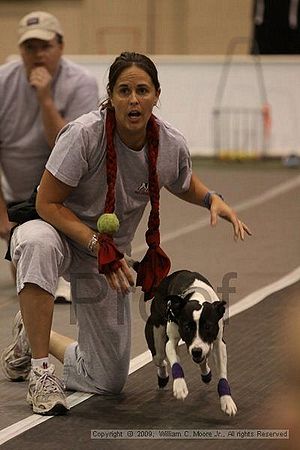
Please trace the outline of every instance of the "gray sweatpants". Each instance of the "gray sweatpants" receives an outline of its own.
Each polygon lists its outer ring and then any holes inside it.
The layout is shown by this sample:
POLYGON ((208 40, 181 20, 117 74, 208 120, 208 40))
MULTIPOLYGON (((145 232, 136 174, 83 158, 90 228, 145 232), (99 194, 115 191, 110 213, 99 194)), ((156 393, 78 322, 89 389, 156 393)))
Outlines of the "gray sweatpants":
POLYGON ((12 260, 17 269, 17 288, 18 294, 24 287, 25 283, 34 283, 54 296, 59 276, 64 276, 70 279, 72 300, 78 327, 78 341, 68 346, 65 353, 64 368, 64 381, 67 389, 103 394, 113 394, 121 391, 127 379, 130 357, 130 296, 125 296, 110 289, 104 276, 98 273, 96 258, 60 233, 49 224, 40 220, 32 220, 17 227, 14 232, 11 243, 11 254, 12 260))

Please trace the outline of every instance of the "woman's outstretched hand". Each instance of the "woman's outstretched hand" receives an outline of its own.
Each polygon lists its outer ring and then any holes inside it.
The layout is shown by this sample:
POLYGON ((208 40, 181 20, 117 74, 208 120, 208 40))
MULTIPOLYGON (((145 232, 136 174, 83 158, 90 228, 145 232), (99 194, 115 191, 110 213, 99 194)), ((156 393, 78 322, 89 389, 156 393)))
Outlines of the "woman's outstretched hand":
POLYGON ((211 218, 211 225, 214 226, 217 224, 218 216, 232 223, 234 231, 234 239, 237 241, 240 237, 241 241, 245 239, 245 233, 251 236, 252 234, 250 230, 247 225, 240 220, 236 214, 231 208, 231 207, 224 202, 218 195, 214 194, 213 193, 210 210, 211 218))

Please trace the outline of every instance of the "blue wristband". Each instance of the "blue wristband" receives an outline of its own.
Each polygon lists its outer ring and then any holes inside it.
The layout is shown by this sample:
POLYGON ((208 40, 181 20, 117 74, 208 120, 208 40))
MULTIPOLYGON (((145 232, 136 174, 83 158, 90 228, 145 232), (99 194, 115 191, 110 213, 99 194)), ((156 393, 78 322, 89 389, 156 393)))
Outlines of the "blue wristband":
POLYGON ((203 199, 203 206, 208 209, 210 209, 212 200, 212 195, 214 194, 218 196, 223 200, 224 200, 223 196, 221 194, 214 191, 208 191, 205 195, 203 199))

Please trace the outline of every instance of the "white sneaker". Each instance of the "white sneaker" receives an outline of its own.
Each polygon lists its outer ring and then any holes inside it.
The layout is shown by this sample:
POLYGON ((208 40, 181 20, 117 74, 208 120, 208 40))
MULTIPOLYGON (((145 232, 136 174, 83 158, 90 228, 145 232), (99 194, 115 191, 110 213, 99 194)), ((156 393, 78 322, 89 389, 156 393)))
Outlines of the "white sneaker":
POLYGON ((31 369, 31 351, 20 310, 15 317, 13 327, 13 341, 1 354, 0 358, 2 370, 6 378, 12 381, 23 381, 27 379, 31 369))
POLYGON ((62 381, 54 374, 55 368, 53 364, 51 364, 46 370, 40 367, 32 368, 30 375, 27 397, 27 402, 31 404, 34 413, 45 415, 58 415, 65 414, 69 409, 67 405, 67 400, 65 395, 62 381))
POLYGON ((71 302, 71 298, 70 283, 66 281, 63 277, 60 277, 58 281, 58 285, 55 294, 55 303, 69 303, 71 302))

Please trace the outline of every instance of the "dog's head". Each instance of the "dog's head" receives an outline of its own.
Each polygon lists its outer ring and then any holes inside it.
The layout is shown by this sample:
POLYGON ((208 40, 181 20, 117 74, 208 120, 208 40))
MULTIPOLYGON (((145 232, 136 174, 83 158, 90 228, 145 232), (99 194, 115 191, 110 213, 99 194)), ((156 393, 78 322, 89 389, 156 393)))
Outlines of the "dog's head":
POLYGON ((216 339, 219 332, 219 322, 222 318, 225 312, 225 301, 215 301, 211 303, 207 301, 201 302, 192 299, 193 293, 183 297, 176 295, 168 296, 168 319, 178 323, 179 333, 181 338, 186 344, 188 351, 195 363, 200 363, 210 352, 212 348, 214 340, 216 339))

